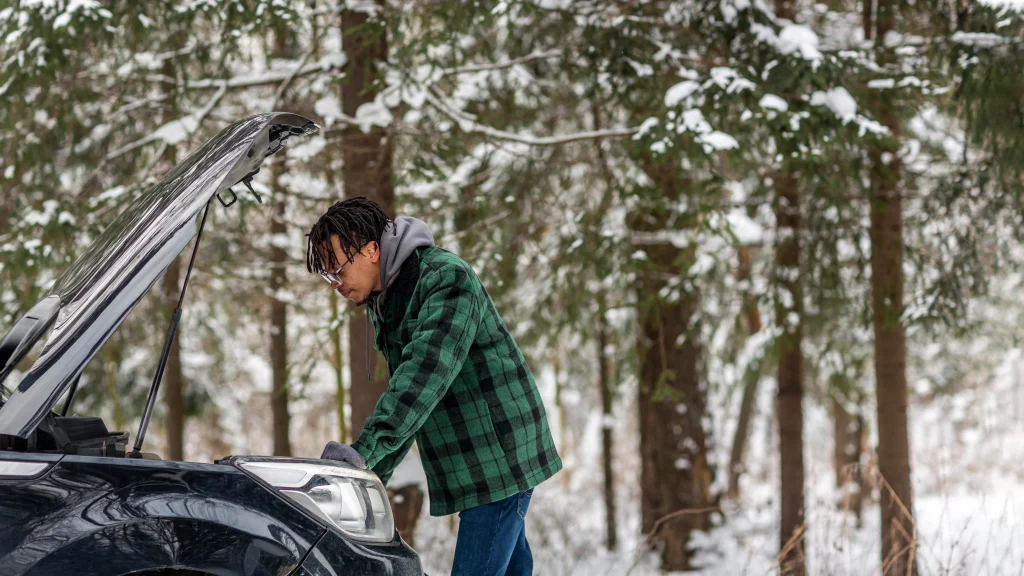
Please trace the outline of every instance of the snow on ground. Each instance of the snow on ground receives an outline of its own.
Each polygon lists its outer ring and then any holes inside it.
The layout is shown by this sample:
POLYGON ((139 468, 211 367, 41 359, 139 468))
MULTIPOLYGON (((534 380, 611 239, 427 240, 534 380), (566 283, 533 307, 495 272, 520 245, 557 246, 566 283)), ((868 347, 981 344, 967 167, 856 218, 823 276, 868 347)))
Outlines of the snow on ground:
MULTIPOLYGON (((996 381, 975 390, 913 406, 911 418, 915 503, 919 535, 918 557, 920 574, 1019 575, 1024 569, 1024 462, 1020 457, 1024 440, 1024 428, 1019 417, 1024 396, 1016 384, 1015 370, 1002 371, 996 381)), ((605 551, 598 426, 588 426, 580 438, 574 438, 570 456, 575 466, 538 487, 528 517, 528 534, 538 576, 578 575, 583 576, 621 575, 650 576, 661 574, 654 556, 638 549, 639 513, 632 407, 619 406, 615 419, 619 518, 619 548, 614 553, 605 551)), ((778 547, 778 477, 776 451, 777 434, 771 429, 770 412, 775 383, 766 379, 761 388, 750 446, 750 472, 744 477, 742 506, 726 505, 717 527, 694 537, 696 574, 772 574, 778 547)), ((805 462, 808 529, 806 547, 810 574, 857 575, 879 573, 879 512, 876 502, 865 506, 861 528, 851 513, 839 509, 832 464, 832 424, 826 410, 810 399, 805 401, 805 462)), ((435 518, 424 516, 418 527, 415 543, 429 575, 448 574, 458 526, 457 517, 435 518)), ((715 439, 731 438, 731 417, 715 421, 715 439)), ((739 399, 721 394, 714 402, 731 402, 733 414, 739 399)), ((728 448, 720 441, 716 450, 722 462, 728 448)))

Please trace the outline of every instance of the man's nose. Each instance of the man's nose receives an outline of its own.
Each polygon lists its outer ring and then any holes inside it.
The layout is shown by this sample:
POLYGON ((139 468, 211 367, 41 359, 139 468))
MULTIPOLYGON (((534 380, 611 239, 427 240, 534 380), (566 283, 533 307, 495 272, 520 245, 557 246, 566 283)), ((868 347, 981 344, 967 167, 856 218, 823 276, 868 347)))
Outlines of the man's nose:
POLYGON ((332 281, 330 284, 332 289, 334 290, 338 290, 342 285, 342 283, 340 282, 332 281))

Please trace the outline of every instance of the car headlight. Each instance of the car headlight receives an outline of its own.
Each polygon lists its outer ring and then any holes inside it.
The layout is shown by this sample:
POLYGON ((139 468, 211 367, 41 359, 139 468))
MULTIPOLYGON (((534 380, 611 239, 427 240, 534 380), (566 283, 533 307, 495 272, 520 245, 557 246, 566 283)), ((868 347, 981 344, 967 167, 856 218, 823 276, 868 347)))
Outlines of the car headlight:
POLYGON ((332 524, 354 539, 372 542, 390 542, 394 536, 394 523, 392 511, 384 488, 378 477, 370 471, 336 465, 318 464, 310 462, 245 461, 237 463, 243 470, 256 476, 273 486, 318 517, 332 524))

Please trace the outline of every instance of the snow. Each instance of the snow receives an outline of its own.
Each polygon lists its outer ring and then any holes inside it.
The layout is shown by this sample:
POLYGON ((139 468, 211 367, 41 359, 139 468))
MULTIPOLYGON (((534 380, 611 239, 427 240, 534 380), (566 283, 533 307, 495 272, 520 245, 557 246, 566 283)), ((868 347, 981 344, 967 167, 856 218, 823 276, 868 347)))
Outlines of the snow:
POLYGON ((390 111, 383 101, 380 95, 373 102, 364 103, 358 107, 355 114, 355 119, 360 128, 363 132, 368 132, 373 126, 386 127, 392 122, 393 118, 390 111))
POLYGON ((819 37, 815 32, 806 26, 793 24, 788 24, 782 28, 778 35, 779 49, 784 54, 791 54, 796 53, 806 60, 817 61, 822 59, 822 55, 818 49, 819 45, 819 37))
POLYGON ((24 218, 24 222, 29 225, 36 226, 45 226, 49 224, 59 207, 59 203, 55 200, 48 200, 43 203, 43 211, 30 211, 24 218))
POLYGON ((1009 39, 996 34, 988 33, 971 33, 959 31, 953 34, 951 38, 953 42, 964 45, 984 47, 990 47, 1008 43, 1009 39))
MULTIPOLYGON (((54 21, 53 28, 58 29, 63 27, 70 23, 71 19, 75 12, 81 9, 90 10, 102 7, 96 0, 70 0, 67 5, 64 12, 59 15, 54 21)), ((105 10, 96 12, 107 12, 105 10)))
POLYGON ((666 107, 670 108, 674 107, 697 91, 700 87, 699 83, 691 80, 687 80, 674 85, 666 93, 664 101, 666 107))
POLYGON ((198 123, 193 116, 189 115, 182 118, 168 122, 156 130, 153 135, 156 139, 162 140, 169 145, 174 145, 182 142, 188 138, 191 133, 195 132, 198 127, 198 123))
POLYGON ((767 110, 771 110, 779 112, 786 112, 788 109, 788 103, 778 96, 771 94, 766 94, 761 99, 759 103, 760 107, 767 110))
POLYGON ((856 102, 847 90, 842 87, 837 87, 826 91, 818 91, 812 94, 811 101, 811 106, 825 106, 830 110, 841 120, 845 123, 856 119, 857 106, 856 102))
POLYGON ((314 104, 314 112, 322 118, 326 126, 330 126, 338 119, 344 117, 339 99, 335 94, 329 94, 317 100, 314 104))
POLYGON ((764 231, 762 226, 749 217, 743 210, 738 209, 734 209, 727 214, 726 218, 731 232, 736 238, 737 242, 743 245, 757 244, 763 241, 764 231))
POLYGON ((656 127, 659 123, 659 119, 655 117, 649 117, 642 122, 637 131, 632 138, 634 140, 638 140, 648 133, 652 128, 656 127))
POLYGON ((895 79, 889 78, 884 79, 875 79, 868 82, 868 88, 875 89, 889 89, 895 87, 896 83, 895 79))
POLYGON ((705 145, 705 149, 708 153, 712 150, 716 151, 736 149, 739 145, 738 142, 731 135, 718 131, 712 132, 698 137, 697 141, 705 145))

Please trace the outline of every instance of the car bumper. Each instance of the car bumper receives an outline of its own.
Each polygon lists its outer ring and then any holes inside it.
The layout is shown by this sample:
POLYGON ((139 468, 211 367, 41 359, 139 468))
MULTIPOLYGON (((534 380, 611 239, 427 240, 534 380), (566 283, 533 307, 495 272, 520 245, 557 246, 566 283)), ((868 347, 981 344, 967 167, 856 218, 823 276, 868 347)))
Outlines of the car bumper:
POLYGON ((353 542, 340 536, 332 530, 327 530, 293 574, 293 576, 347 576, 351 575, 370 576, 423 576, 419 556, 397 535, 393 543, 369 545, 353 542))

